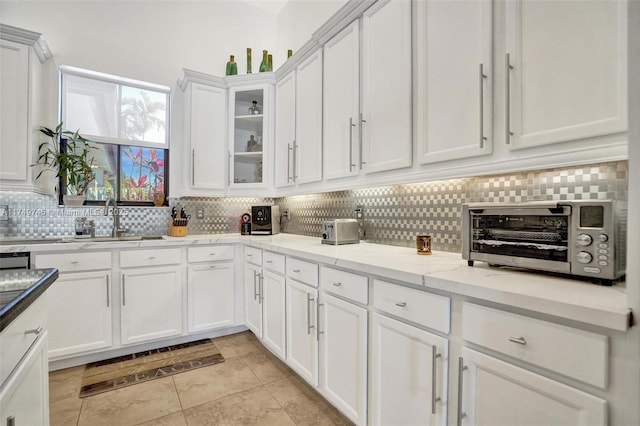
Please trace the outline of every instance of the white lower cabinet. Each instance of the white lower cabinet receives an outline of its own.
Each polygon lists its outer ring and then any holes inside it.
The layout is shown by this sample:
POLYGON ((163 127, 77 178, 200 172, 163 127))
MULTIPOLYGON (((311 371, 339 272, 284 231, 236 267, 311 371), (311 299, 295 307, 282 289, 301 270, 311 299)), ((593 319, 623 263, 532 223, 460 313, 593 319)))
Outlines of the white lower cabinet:
POLYGON ((103 349, 110 348, 112 344, 112 314, 113 306, 111 282, 111 271, 101 271, 59 274, 59 278, 47 291, 47 309, 49 332, 49 342, 48 347, 49 357, 54 358, 103 349))
POLYGON ((317 289, 301 283, 287 277, 286 284, 286 301, 287 351, 286 360, 290 367, 304 379, 314 386, 318 386, 318 345, 316 323, 317 325, 317 301, 318 293, 317 289))
POLYGON ((370 425, 446 425, 448 343, 446 339, 402 322, 375 313, 372 315, 371 350, 370 425))
POLYGON ((182 288, 181 271, 179 266, 133 268, 122 271, 121 280, 121 344, 130 344, 144 342, 182 334, 182 288))
POLYGON ((233 262, 212 262, 208 263, 190 264, 188 268, 188 329, 190 333, 214 329, 232 325, 234 321, 234 269, 233 262))
POLYGON ((286 355, 285 334, 285 277, 265 270, 263 273, 262 284, 262 327, 262 338, 263 342, 270 350, 284 360, 286 355))
POLYGON ((501 426, 524 425, 570 425, 574 426, 607 424, 607 405, 606 401, 571 387, 467 348, 463 347, 458 369, 459 379, 459 395, 458 424, 465 425, 482 425, 501 426))
POLYGON ((261 267, 245 262, 244 273, 244 289, 245 311, 245 325, 260 339, 262 335, 262 306, 261 283, 261 267))
POLYGON ((318 308, 318 319, 320 351, 320 392, 335 406, 357 425, 366 425, 367 379, 367 310, 358 306, 325 293, 321 293, 318 308))
POLYGON ((49 397, 48 374, 47 339, 47 330, 36 338, 37 339, 22 359, 12 374, 0 389, 0 424, 11 426, 34 425, 49 425, 49 397))

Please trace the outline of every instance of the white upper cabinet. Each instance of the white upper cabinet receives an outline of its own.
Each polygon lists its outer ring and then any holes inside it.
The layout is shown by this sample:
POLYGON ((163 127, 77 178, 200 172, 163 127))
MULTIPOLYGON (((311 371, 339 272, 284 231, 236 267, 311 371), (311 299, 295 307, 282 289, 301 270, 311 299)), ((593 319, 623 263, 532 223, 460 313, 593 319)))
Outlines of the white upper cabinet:
POLYGON ((225 88, 216 87, 198 83, 190 83, 186 92, 186 111, 185 124, 190 145, 189 155, 190 165, 190 188, 197 190, 215 190, 224 191, 226 186, 226 174, 224 158, 226 160, 226 126, 227 92, 225 88))
POLYGON ((355 175, 359 173, 360 136, 358 124, 360 120, 359 113, 359 48, 359 21, 356 20, 324 45, 323 86, 323 123, 324 175, 325 179, 332 179, 355 175))
POLYGON ((390 1, 380 0, 365 12, 362 19, 362 30, 361 115, 359 123, 361 127, 362 148, 361 166, 365 173, 378 172, 412 166, 412 70, 411 47, 412 43, 411 8, 411 1, 390 1))
POLYGON ((483 0, 445 1, 439 0, 415 2, 415 79, 415 140, 419 162, 425 164, 492 153, 492 104, 493 58, 492 53, 493 1, 483 0))
POLYGON ((292 186, 294 182, 293 176, 294 172, 293 167, 293 152, 296 143, 295 136, 296 119, 295 112, 296 106, 295 104, 296 76, 295 70, 276 83, 275 120, 276 120, 275 131, 275 187, 281 187, 292 186))
POLYGON ((322 180, 322 92, 322 50, 319 49, 297 68, 296 77, 296 139, 293 152, 294 156, 294 179, 297 184, 317 182, 322 180))
POLYGON ((507 1, 506 6, 506 58, 498 58, 497 63, 505 65, 506 113, 505 137, 512 150, 623 132, 627 130, 626 95, 626 1, 507 1))

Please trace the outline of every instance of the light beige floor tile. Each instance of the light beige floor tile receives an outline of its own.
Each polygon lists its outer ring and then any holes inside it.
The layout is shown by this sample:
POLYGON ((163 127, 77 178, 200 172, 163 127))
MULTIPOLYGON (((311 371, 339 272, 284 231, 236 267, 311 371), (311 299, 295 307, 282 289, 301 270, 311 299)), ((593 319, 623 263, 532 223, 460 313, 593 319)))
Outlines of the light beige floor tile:
POLYGON ((149 422, 141 423, 137 426, 187 426, 186 420, 182 411, 160 418, 148 421, 149 422))
POLYGON ((240 356, 260 350, 261 345, 257 341, 254 335, 250 333, 240 333, 215 339, 214 342, 225 359, 240 356))
POLYGON ((183 409, 215 400, 238 392, 247 390, 262 385, 258 379, 240 358, 231 358, 222 363, 190 371, 173 376, 183 409))
POLYGON ((49 406, 50 416, 50 426, 73 426, 77 425, 81 409, 82 401, 77 395, 71 397, 50 402, 49 406))
POLYGON ((279 404, 265 388, 261 386, 256 388, 188 409, 184 411, 189 426, 212 425, 241 425, 280 426, 295 425, 279 404))
POLYGON ((321 425, 334 425, 333 421, 324 411, 324 405, 316 398, 307 396, 304 392, 291 382, 290 378, 287 378, 264 385, 283 408, 296 425, 300 426, 321 425))
POLYGON ((167 377, 127 387, 84 398, 80 416, 79 425, 97 426, 104 425, 116 425, 121 426, 132 425, 162 417, 181 410, 181 406, 172 377, 167 377))
POLYGON ((274 356, 270 356, 260 351, 241 356, 242 361, 247 365, 263 384, 269 383, 281 379, 290 375, 291 371, 274 356))
POLYGON ((82 366, 75 367, 54 371, 49 374, 49 401, 55 401, 69 398, 72 396, 78 397, 81 386, 82 376, 84 369, 84 365, 82 366))
POLYGON ((334 407, 312 387, 300 377, 294 374, 288 379, 295 387, 315 404, 335 425, 345 426, 348 425, 353 425, 353 422, 343 415, 339 410, 334 407))

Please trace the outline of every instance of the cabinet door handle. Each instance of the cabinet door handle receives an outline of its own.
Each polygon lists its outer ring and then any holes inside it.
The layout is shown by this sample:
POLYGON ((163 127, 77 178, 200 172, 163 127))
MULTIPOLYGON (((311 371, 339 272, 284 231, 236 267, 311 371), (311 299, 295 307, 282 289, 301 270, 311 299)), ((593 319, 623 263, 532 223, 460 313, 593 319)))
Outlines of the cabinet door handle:
POLYGON ((292 169, 293 181, 296 182, 297 178, 298 177, 296 173, 297 167, 297 151, 299 147, 299 145, 297 145, 295 139, 293 142, 293 165, 292 169))
POLYGON ((231 153, 232 152, 228 151, 228 168, 227 172, 228 176, 228 184, 231 185, 231 153))
POLYGON ((111 307, 110 306, 110 285, 109 274, 107 274, 106 276, 105 274, 106 282, 106 288, 107 304, 107 308, 111 307))
POLYGON ((288 145, 287 160, 287 182, 289 182, 292 180, 291 173, 291 160, 293 148, 292 147, 288 142, 287 147, 288 145))
POLYGON ((400 303, 395 303, 396 306, 401 307, 406 307, 407 305, 407 303, 405 302, 398 302, 400 303))
POLYGON ((320 318, 320 307, 322 307, 326 304, 322 303, 318 303, 316 313, 317 313, 316 317, 317 329, 317 334, 316 336, 318 342, 321 334, 324 334, 324 331, 320 331, 320 323, 321 325, 320 318))
POLYGON ((43 328, 42 326, 38 326, 37 328, 25 330, 24 333, 25 335, 29 334, 33 334, 38 335, 42 332, 43 328))
POLYGON ((126 298, 125 289, 126 291, 125 282, 125 276, 126 275, 122 274, 122 304, 124 307, 126 303, 125 296, 126 298))
POLYGON ((311 335, 311 329, 315 327, 311 324, 311 304, 315 299, 310 296, 312 295, 308 294, 307 295, 307 329, 308 335, 311 335))
POLYGON ((6 426, 15 426, 15 417, 13 416, 8 416, 6 420, 6 426))
POLYGON ((195 149, 192 149, 192 154, 191 158, 192 162, 191 167, 191 178, 192 186, 196 185, 195 184, 195 149))
POLYGON ((520 336, 522 337, 509 337, 509 341, 514 343, 522 345, 526 345, 527 343, 524 337, 520 336))
POLYGON ((480 101, 479 109, 480 117, 479 115, 480 121, 480 148, 484 148, 484 142, 488 139, 484 135, 484 80, 488 77, 484 73, 483 67, 483 63, 480 63, 479 68, 479 90, 480 98, 479 103, 480 101))
POLYGON ((438 352, 437 354, 437 349, 435 345, 432 348, 432 406, 432 414, 436 414, 436 403, 442 400, 440 397, 436 397, 436 385, 437 387, 436 380, 437 373, 436 364, 436 359, 442 356, 438 352))
POLYGON ((259 291, 257 287, 257 275, 258 275, 257 271, 254 270, 253 273, 254 271, 254 300, 258 300, 257 299, 259 295, 259 291))
POLYGON ((357 124, 353 123, 353 118, 349 116, 349 165, 350 173, 356 165, 353 162, 353 129, 357 126, 355 125, 357 124))
POLYGON ((367 122, 367 121, 363 119, 363 115, 364 114, 360 113, 360 131, 359 150, 360 170, 361 170, 366 163, 363 159, 363 124, 367 122))
POLYGON ((261 273, 258 274, 259 284, 259 301, 261 304, 264 299, 264 275, 261 273))
POLYGON ((505 143, 510 145, 510 137, 514 134, 511 131, 510 124, 510 72, 514 68, 510 63, 510 53, 506 53, 505 60, 505 126, 506 130, 505 135, 505 143))
POLYGON ((459 357, 458 370, 458 396, 457 419, 457 426, 462 426, 462 419, 466 417, 466 413, 463 412, 462 402, 463 392, 463 372, 468 369, 464 364, 463 357, 459 357))

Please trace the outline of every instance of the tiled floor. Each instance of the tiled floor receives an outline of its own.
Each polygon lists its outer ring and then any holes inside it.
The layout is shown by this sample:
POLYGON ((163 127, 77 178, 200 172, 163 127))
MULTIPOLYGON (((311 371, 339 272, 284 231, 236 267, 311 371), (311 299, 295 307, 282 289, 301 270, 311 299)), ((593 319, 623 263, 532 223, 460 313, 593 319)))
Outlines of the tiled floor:
POLYGON ((146 425, 172 426, 197 425, 345 425, 352 424, 284 364, 265 349, 250 332, 214 339, 226 362, 80 399, 79 395, 83 366, 61 370, 50 373, 50 422, 52 426, 146 425))

